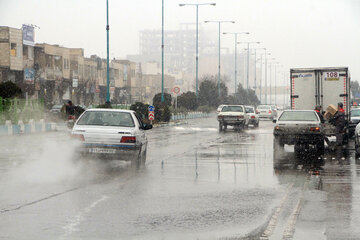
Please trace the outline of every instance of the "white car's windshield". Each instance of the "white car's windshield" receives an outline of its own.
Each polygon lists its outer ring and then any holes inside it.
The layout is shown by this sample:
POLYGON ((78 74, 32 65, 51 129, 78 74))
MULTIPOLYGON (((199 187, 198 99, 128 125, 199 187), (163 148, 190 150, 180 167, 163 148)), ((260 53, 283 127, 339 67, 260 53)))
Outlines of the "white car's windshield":
POLYGON ((225 106, 223 107, 221 112, 243 112, 243 107, 241 106, 225 106))
POLYGON ((288 111, 290 112, 283 112, 279 119, 279 121, 318 121, 318 118, 314 112, 298 111, 294 112, 288 111))
POLYGON ((89 125, 108 126, 131 127, 135 127, 135 125, 132 117, 130 113, 126 112, 120 112, 100 111, 87 111, 89 112, 85 112, 83 116, 81 117, 77 123, 77 125, 89 125))

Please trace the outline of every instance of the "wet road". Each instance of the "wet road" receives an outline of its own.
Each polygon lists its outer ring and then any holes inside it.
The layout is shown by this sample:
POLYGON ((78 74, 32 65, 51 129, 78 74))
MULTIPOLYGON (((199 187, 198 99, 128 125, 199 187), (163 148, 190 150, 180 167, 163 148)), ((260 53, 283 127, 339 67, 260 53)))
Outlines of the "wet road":
POLYGON ((249 129, 239 132, 230 130, 219 134, 215 118, 188 120, 188 124, 156 128, 147 132, 149 141, 146 164, 138 168, 130 163, 113 161, 105 163, 97 160, 73 161, 74 145, 68 141, 68 134, 60 132, 37 135, 0 138, 0 239, 188 239, 242 239, 246 237, 256 239, 358 239, 360 214, 358 165, 351 152, 345 160, 338 162, 329 152, 323 161, 315 165, 305 165, 294 158, 292 150, 287 149, 292 163, 281 169, 273 169, 272 122, 261 122, 259 129, 249 129))

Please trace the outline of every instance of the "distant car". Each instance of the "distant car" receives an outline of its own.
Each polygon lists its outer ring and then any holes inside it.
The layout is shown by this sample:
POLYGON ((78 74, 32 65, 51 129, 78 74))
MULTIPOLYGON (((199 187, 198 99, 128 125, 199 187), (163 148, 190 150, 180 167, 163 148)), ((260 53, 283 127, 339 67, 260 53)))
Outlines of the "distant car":
POLYGON ((256 109, 257 113, 258 113, 260 118, 266 118, 272 120, 276 119, 277 117, 277 111, 275 106, 267 105, 258 105, 256 109))
POLYGON ((249 117, 248 125, 250 124, 254 126, 254 127, 258 127, 259 125, 259 114, 257 114, 254 106, 245 106, 246 112, 246 113, 249 117))
POLYGON ((144 162, 146 158, 147 142, 145 131, 152 128, 152 125, 144 124, 134 111, 128 110, 95 108, 86 110, 79 118, 73 127, 71 135, 72 137, 81 141, 81 145, 78 151, 81 155, 90 155, 101 158, 107 158, 119 160, 136 160, 139 162, 144 162))
POLYGON ((249 124, 248 123, 249 118, 247 114, 246 115, 245 106, 243 105, 224 105, 218 115, 217 118, 219 122, 219 130, 220 132, 227 128, 227 126, 232 126, 236 129, 242 129, 249 124))
POLYGON ((55 114, 60 113, 63 106, 64 105, 56 104, 52 106, 52 107, 49 111, 50 113, 54 113, 55 114))

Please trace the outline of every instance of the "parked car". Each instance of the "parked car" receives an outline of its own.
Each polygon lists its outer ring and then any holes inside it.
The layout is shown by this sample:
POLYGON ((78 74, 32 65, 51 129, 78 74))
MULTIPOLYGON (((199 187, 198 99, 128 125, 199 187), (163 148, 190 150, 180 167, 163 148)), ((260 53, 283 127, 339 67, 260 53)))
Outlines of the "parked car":
POLYGON ((258 113, 260 118, 268 119, 272 120, 277 118, 277 111, 275 106, 267 105, 258 105, 256 109, 257 113, 258 113))
POLYGON ((86 110, 75 123, 71 133, 72 137, 81 141, 81 144, 77 151, 82 155, 90 155, 101 158, 109 158, 119 160, 136 160, 139 162, 144 162, 146 158, 147 140, 145 130, 151 129, 153 125, 144 124, 133 110, 107 109, 96 108, 86 110))
POLYGON ((254 127, 258 127, 259 125, 259 114, 257 114, 254 106, 245 106, 246 111, 246 115, 247 114, 249 118, 248 125, 250 124, 254 126, 254 127))
POLYGON ((245 111, 245 106, 243 105, 224 105, 219 113, 217 118, 219 122, 219 131, 224 131, 222 130, 227 129, 227 126, 232 126, 236 129, 242 129, 249 124, 248 123, 249 118, 245 111))

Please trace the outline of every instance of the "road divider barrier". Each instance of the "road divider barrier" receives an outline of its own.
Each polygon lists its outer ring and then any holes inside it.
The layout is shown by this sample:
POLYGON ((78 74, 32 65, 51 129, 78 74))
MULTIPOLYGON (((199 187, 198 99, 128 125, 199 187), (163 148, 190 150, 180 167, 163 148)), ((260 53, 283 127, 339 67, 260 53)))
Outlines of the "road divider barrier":
POLYGON ((188 119, 203 118, 205 118, 210 117, 210 113, 196 112, 188 112, 190 113, 182 114, 184 113, 176 114, 172 114, 170 120, 172 121, 188 119))
POLYGON ((22 121, 23 120, 19 120, 17 124, 13 124, 10 120, 5 121, 5 125, 0 125, 0 136, 7 136, 24 134, 39 133, 43 132, 56 131, 58 130, 58 125, 60 124, 53 122, 47 122, 46 123, 44 119, 40 119, 37 123, 34 119, 30 119, 27 124, 22 121))

